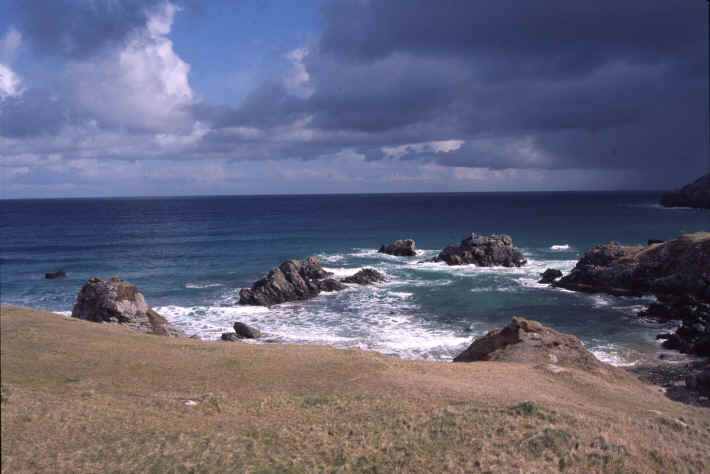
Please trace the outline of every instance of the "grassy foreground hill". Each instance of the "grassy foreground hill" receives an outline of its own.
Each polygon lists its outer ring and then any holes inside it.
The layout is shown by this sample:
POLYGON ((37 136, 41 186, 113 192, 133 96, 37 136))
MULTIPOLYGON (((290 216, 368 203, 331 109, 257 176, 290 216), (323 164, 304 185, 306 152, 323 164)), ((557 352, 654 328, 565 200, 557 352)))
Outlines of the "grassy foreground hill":
POLYGON ((497 362, 455 364, 403 360, 371 352, 312 346, 210 342, 143 335, 115 325, 90 323, 30 309, 1 306, 2 472, 13 472, 353 472, 704 472, 710 464, 710 410, 669 401, 656 387, 646 385, 620 369, 598 374, 572 370, 555 374, 543 367, 497 362))

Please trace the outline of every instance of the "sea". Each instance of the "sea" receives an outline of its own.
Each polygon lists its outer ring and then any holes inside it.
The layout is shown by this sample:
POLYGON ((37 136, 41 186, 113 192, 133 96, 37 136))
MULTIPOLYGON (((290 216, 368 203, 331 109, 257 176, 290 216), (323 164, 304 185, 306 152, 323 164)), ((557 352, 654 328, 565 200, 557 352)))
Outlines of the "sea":
POLYGON ((658 206, 659 192, 519 192, 501 193, 229 196, 0 200, 0 302, 70 315, 78 292, 90 277, 110 278, 116 275, 137 285, 147 303, 188 334, 215 341, 237 321, 257 327, 265 334, 260 343, 314 344, 367 350, 408 359, 449 361, 480 335, 509 322, 516 315, 539 321, 559 331, 577 335, 599 359, 623 367, 656 360, 662 350, 654 336, 678 323, 659 324, 636 315, 654 296, 635 298, 573 292, 537 283, 546 267, 569 272, 585 251, 600 243, 644 244, 650 239, 668 240, 685 233, 710 230, 710 211, 684 208, 669 209, 658 206), (337 277, 346 277, 367 266, 386 274, 386 283, 366 287, 354 285, 342 292, 321 294, 313 300, 281 304, 270 308, 239 305, 239 292, 287 259, 300 259, 314 255, 337 277), (522 268, 458 266, 426 262, 449 244, 456 244, 471 234, 508 234, 529 262, 522 268), (379 246, 403 238, 416 239, 417 257, 396 257, 377 253, 379 246), (68 278, 47 280, 43 274, 63 269, 68 278))

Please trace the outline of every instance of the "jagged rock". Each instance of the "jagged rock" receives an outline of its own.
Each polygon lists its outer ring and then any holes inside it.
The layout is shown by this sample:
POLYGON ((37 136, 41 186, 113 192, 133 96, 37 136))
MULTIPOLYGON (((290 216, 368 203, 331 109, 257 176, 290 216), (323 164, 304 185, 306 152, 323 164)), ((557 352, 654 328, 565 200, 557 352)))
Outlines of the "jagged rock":
POLYGON ((664 193, 660 201, 661 205, 667 207, 690 207, 710 209, 710 172, 695 181, 685 186, 679 190, 671 191, 664 193))
POLYGON ((587 252, 571 272, 559 280, 556 285, 570 290, 639 296, 643 294, 692 295, 704 300, 710 300, 710 233, 697 233, 685 235, 670 241, 649 246, 623 246, 615 242, 600 245, 587 252))
POLYGON ((183 331, 173 326, 162 316, 149 307, 143 296, 133 284, 115 276, 110 280, 105 280, 95 277, 91 278, 78 294, 76 303, 73 308, 72 317, 95 322, 117 323, 141 332, 174 337, 186 337, 183 331))
POLYGON ((515 249, 511 237, 507 235, 501 235, 481 236, 474 233, 471 236, 463 240, 459 246, 448 246, 436 257, 431 260, 435 262, 443 261, 450 265, 455 265, 472 264, 484 267, 496 266, 517 267, 524 265, 526 261, 520 252, 515 249))
POLYGON ((512 322, 503 328, 494 330, 476 340, 463 352, 454 358, 454 362, 493 361, 514 362, 532 364, 552 364, 562 367, 583 369, 588 370, 608 367, 587 350, 576 336, 560 333, 544 326, 539 322, 513 316, 512 322))
POLYGON ((221 338, 222 341, 229 342, 241 342, 241 339, 238 334, 231 332, 227 332, 229 333, 222 333, 221 338))
POLYGON ((393 243, 388 245, 382 245, 378 251, 379 253, 383 253, 396 256, 416 256, 416 248, 415 241, 411 239, 403 239, 401 240, 397 240, 393 243))
POLYGON ((55 272, 45 273, 45 279, 49 279, 66 278, 67 274, 64 270, 59 270, 55 272))
POLYGON ((325 278, 333 274, 324 270, 319 260, 315 257, 310 257, 304 260, 289 260, 271 269, 266 277, 254 283, 251 288, 245 288, 240 291, 240 304, 269 306, 289 301, 303 300, 315 297, 322 291, 339 291, 347 287, 336 280, 325 278))
POLYGON ((552 283, 563 275, 561 271, 557 269, 546 269, 541 275, 541 279, 537 282, 543 284, 548 284, 552 283))
POLYGON ((373 283, 386 281, 385 276, 381 273, 373 269, 369 268, 365 268, 352 275, 341 280, 344 283, 351 283, 365 285, 373 284, 373 283))
POLYGON ((235 322, 233 326, 236 334, 240 337, 250 339, 257 339, 261 337, 261 332, 257 329, 240 322, 235 322))

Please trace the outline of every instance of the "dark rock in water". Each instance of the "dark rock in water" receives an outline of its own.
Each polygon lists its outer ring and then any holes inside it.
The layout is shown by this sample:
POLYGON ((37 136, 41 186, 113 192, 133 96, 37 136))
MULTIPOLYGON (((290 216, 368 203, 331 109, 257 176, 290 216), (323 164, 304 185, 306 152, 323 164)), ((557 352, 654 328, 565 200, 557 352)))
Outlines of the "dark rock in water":
POLYGON ((703 299, 710 300, 710 233, 697 233, 685 235, 670 241, 651 246, 623 246, 615 242, 600 245, 587 252, 571 272, 559 280, 555 285, 572 290, 638 296, 644 294, 691 295, 703 299))
POLYGON ((173 326, 162 316, 148 306, 143 296, 133 284, 115 276, 110 280, 105 280, 95 277, 91 278, 78 295, 72 313, 72 317, 95 322, 101 322, 117 323, 141 332, 174 337, 186 337, 183 331, 173 326))
POLYGON ((305 300, 316 296, 322 291, 336 291, 344 289, 345 285, 331 279, 325 279, 333 274, 324 270, 319 260, 315 257, 310 257, 304 260, 289 260, 271 269, 266 277, 254 283, 251 288, 245 288, 240 291, 240 304, 269 306, 289 301, 305 300))
POLYGON ((346 289, 347 286, 340 282, 331 278, 326 279, 317 281, 318 286, 321 291, 328 292, 340 291, 346 289))
POLYGON ((49 279, 66 278, 67 275, 65 271, 61 270, 57 270, 59 271, 49 273, 45 273, 45 279, 49 279))
POLYGON ((710 367, 706 367, 706 368, 700 371, 700 372, 688 374, 685 380, 687 388, 698 392, 702 395, 710 396, 710 367))
POLYGON ((378 251, 379 253, 383 253, 396 256, 416 256, 416 248, 415 241, 411 239, 401 239, 403 240, 398 240, 391 244, 387 245, 382 245, 378 251))
POLYGON ((588 370, 610 367, 597 359, 592 353, 585 349, 577 337, 560 333, 544 326, 539 322, 513 316, 512 322, 503 328, 494 330, 476 340, 463 352, 455 358, 453 362, 494 361, 513 362, 533 364, 551 364, 556 367, 568 367, 588 370))
POLYGON ((472 264, 484 267, 496 266, 513 267, 519 267, 525 264, 526 261, 520 252, 515 249, 511 237, 507 235, 501 235, 481 236, 474 233, 469 237, 463 240, 459 246, 448 246, 436 257, 431 260, 435 262, 443 261, 450 265, 457 265, 472 264))
POLYGON ((241 339, 238 334, 229 332, 230 333, 222 333, 221 338, 222 341, 229 342, 241 342, 241 339))
POLYGON ((257 329, 240 322, 235 322, 233 326, 236 334, 242 338, 253 339, 257 339, 261 337, 261 332, 257 329))
POLYGON ((559 278, 563 276, 563 274, 560 270, 556 269, 546 269, 541 275, 541 279, 537 282, 543 284, 548 284, 552 283, 559 278))
POLYGON ((679 190, 672 191, 664 193, 660 201, 661 205, 667 207, 689 207, 710 209, 710 172, 695 181, 685 186, 679 190))
POLYGON ((649 239, 647 243, 648 243, 649 247, 650 245, 661 244, 665 242, 664 240, 653 239, 649 239))
POLYGON ((369 268, 365 268, 352 275, 341 280, 344 283, 351 283, 365 285, 373 284, 373 283, 386 281, 385 276, 381 273, 373 269, 369 268))

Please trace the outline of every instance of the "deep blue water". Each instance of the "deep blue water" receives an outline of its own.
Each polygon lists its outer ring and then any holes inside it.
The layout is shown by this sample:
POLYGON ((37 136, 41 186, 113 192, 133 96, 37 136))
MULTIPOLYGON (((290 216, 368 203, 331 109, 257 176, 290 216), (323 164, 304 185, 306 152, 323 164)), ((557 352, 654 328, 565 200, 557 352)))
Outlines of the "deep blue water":
POLYGON ((151 305, 189 333, 215 339, 237 319, 257 326, 277 341, 359 347, 410 358, 448 359, 478 335, 507 323, 514 314, 536 319, 559 330, 576 334, 600 357, 621 364, 655 356, 658 325, 634 317, 645 300, 573 293, 537 285, 538 276, 547 266, 569 271, 582 253, 596 244, 614 240, 627 244, 643 244, 650 238, 669 239, 684 233, 710 230, 710 211, 657 207, 659 193, 559 193, 510 193, 301 196, 260 196, 23 200, 1 200, 0 255, 1 302, 68 313, 81 286, 92 276, 107 278, 117 275, 136 284, 151 305), (336 275, 346 275, 368 265, 388 274, 388 284, 323 295, 312 301, 277 306, 271 309, 238 306, 238 292, 283 260, 317 255, 336 275), (448 244, 457 243, 471 233, 508 233, 530 262, 522 269, 458 267, 416 262, 432 256, 448 244), (407 259, 376 254, 379 245, 401 238, 414 238, 422 256, 407 259), (69 274, 67 279, 44 280, 44 273, 62 268, 69 274))

